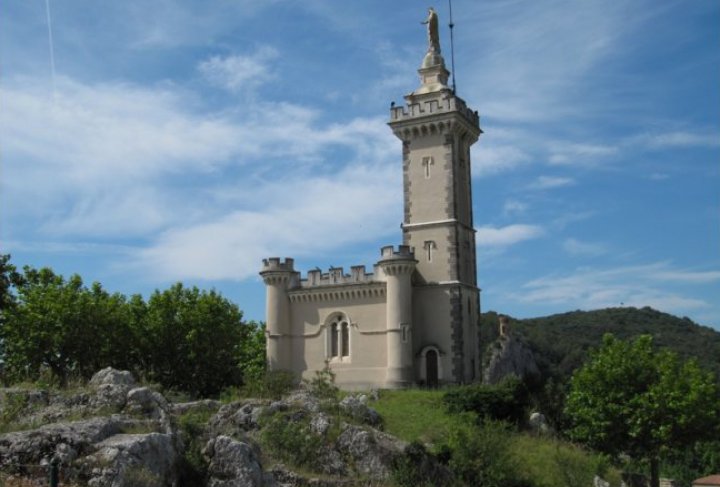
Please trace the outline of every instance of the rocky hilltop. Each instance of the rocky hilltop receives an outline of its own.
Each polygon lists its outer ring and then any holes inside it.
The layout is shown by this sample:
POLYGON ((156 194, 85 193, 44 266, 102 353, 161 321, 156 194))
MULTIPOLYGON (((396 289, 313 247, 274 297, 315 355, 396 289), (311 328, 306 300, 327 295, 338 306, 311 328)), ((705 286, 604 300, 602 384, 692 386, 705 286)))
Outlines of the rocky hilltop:
MULTIPOLYGON (((161 393, 140 385, 129 372, 106 368, 95 374, 87 387, 73 392, 12 388, 0 389, 0 412, 6 432, 0 436, 0 480, 23 479, 22 485, 46 485, 48 463, 58 463, 62 485, 85 485, 96 487, 163 486, 288 486, 383 485, 390 480, 394 460, 405 455, 406 443, 380 431, 381 417, 367 405, 367 395, 357 395, 329 403, 304 390, 298 390, 280 400, 246 399, 225 404, 212 400, 172 404, 161 393), (282 463, 283 458, 310 467, 302 470, 316 472, 312 474, 295 471, 282 463)), ((420 468, 433 470, 432 475, 444 475, 443 468, 431 459, 414 456, 420 468)))

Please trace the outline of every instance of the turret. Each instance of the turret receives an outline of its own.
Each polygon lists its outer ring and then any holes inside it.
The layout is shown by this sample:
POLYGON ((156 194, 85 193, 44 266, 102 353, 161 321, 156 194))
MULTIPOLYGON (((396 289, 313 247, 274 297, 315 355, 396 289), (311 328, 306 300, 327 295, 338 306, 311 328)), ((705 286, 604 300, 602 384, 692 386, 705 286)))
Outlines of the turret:
POLYGON ((381 248, 381 258, 377 264, 382 270, 386 278, 387 305, 386 310, 387 344, 387 364, 386 387, 391 388, 405 387, 413 383, 412 308, 412 295, 411 278, 417 262, 411 247, 400 245, 396 251, 392 245, 381 248))
POLYGON ((263 266, 260 274, 266 285, 266 347, 269 370, 290 370, 292 362, 290 336, 290 302, 287 292, 289 288, 294 286, 299 274, 294 269, 294 260, 287 257, 284 262, 277 258, 263 259, 263 266))

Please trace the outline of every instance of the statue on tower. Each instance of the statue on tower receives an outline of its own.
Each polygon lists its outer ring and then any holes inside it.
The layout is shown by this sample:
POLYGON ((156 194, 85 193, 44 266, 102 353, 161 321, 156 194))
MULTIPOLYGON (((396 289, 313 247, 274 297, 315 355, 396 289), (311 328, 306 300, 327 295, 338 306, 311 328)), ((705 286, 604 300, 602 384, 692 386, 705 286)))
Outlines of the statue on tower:
POLYGON ((440 53, 440 47, 438 23, 438 16, 434 8, 430 7, 428 10, 428 16, 426 20, 420 23, 427 25, 428 39, 428 52, 440 53))

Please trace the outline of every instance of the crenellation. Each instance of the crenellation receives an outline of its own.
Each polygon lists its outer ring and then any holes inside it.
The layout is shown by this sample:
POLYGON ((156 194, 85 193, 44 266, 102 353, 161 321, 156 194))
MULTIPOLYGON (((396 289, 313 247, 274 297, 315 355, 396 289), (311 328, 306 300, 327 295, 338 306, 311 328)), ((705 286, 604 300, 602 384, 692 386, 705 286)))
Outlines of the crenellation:
POLYGON ((278 257, 271 257, 263 260, 263 266, 261 272, 270 272, 274 271, 287 272, 294 272, 294 258, 285 258, 284 261, 278 257))
POLYGON ((325 273, 318 268, 308 271, 307 278, 300 280, 300 288, 308 288, 324 286, 333 286, 351 284, 375 282, 375 274, 366 272, 365 265, 357 265, 351 267, 350 275, 345 273, 343 267, 332 267, 325 273))
POLYGON ((437 98, 421 101, 409 101, 405 106, 393 106, 391 109, 391 122, 395 122, 409 120, 415 118, 443 113, 458 112, 462 115, 474 125, 479 125, 479 116, 478 112, 468 108, 465 102, 457 96, 452 95, 437 99, 437 98))

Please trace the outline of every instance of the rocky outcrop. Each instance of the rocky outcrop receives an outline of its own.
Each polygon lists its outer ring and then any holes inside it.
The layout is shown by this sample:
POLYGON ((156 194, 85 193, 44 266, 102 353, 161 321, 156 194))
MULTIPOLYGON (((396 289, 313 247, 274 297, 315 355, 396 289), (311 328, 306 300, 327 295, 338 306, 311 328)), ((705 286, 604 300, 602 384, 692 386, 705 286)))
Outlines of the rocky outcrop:
MULTIPOLYGON (((94 487, 170 487, 184 485, 220 487, 243 486, 336 486, 384 484, 390 480, 396 460, 408 458, 405 443, 380 431, 381 417, 369 404, 370 397, 364 394, 349 395, 342 400, 315 397, 309 390, 296 391, 281 400, 249 399, 222 405, 218 401, 206 400, 172 405, 160 392, 138 384, 129 372, 107 368, 97 373, 86 387, 72 391, 41 391, 21 389, 0 389, 0 407, 5 425, 19 430, 0 435, 0 473, 13 474, 18 478, 45 478, 47 463, 58 463, 65 482, 94 487), (285 458, 279 450, 289 441, 295 447, 307 449, 299 472, 278 461, 285 458), (273 424, 282 440, 268 441, 265 434, 273 424)), ((442 468, 430 454, 410 462, 429 472, 442 468)))
POLYGON ((89 487, 133 487, 138 485, 149 486, 156 485, 160 486, 169 485, 174 485, 176 480, 176 467, 179 453, 171 435, 159 433, 149 433, 145 434, 122 434, 114 435, 97 444, 95 453, 83 459, 82 465, 86 471, 78 477, 89 478, 87 483, 89 487))
POLYGON ((252 447, 247 443, 236 440, 227 436, 222 435, 210 440, 205 448, 204 453, 209 460, 208 474, 209 478, 207 487, 232 487, 236 486, 259 487, 266 485, 275 485, 271 475, 265 475, 257 454, 252 447))
POLYGON ((487 361, 483 370, 483 382, 487 384, 496 384, 506 377, 512 375, 521 378, 532 376, 538 376, 540 372, 531 350, 511 334, 503 335, 490 345, 486 351, 487 361))

